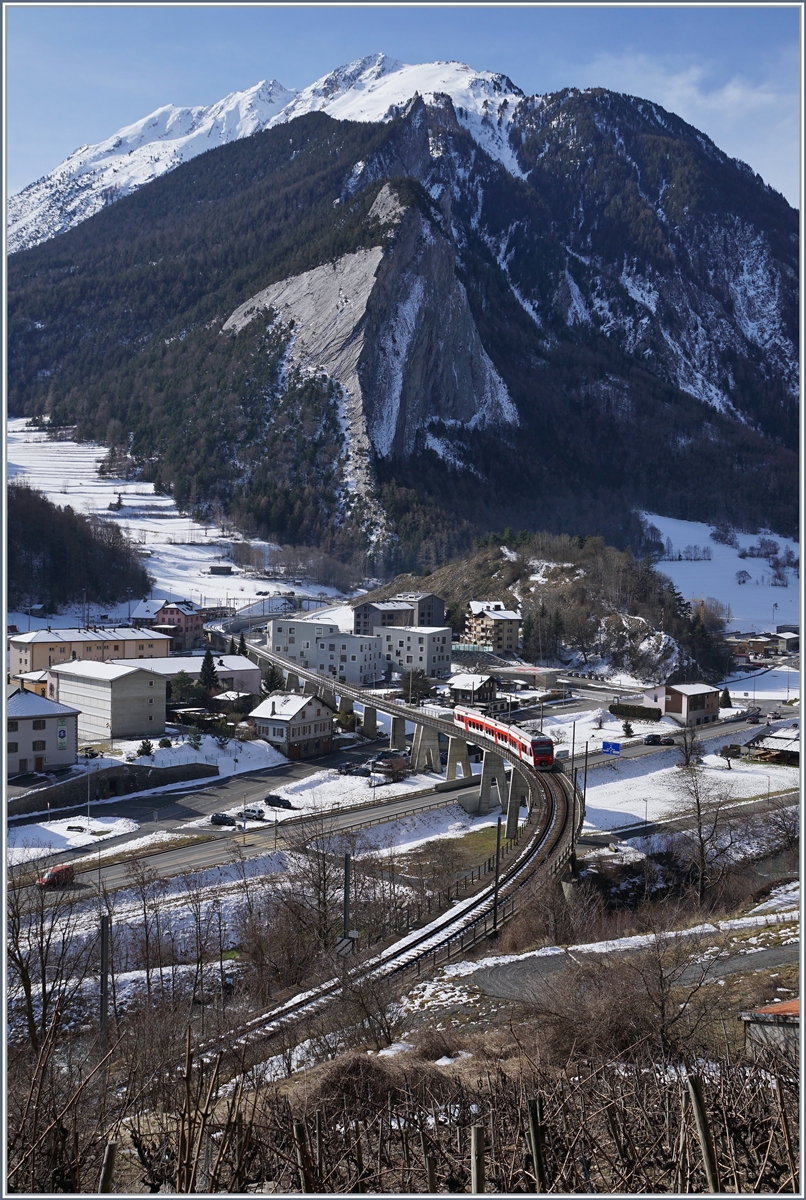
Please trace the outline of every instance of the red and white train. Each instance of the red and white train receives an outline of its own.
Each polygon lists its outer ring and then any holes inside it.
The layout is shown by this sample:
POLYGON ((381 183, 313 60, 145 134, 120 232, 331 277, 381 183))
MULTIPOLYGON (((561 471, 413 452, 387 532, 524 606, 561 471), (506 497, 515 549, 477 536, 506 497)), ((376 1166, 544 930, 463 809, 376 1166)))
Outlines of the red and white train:
POLYGON ((521 759, 538 769, 551 770, 554 765, 554 743, 548 736, 540 734, 534 734, 484 715, 477 710, 457 707, 454 710, 454 724, 462 729, 469 741, 474 741, 474 735, 484 736, 518 754, 521 759))

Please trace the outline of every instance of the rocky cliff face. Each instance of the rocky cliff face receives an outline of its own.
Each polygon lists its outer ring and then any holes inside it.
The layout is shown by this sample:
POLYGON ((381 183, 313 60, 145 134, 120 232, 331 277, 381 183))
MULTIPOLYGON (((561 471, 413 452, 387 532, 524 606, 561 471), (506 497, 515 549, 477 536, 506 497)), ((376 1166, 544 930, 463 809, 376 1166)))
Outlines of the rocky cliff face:
MULTIPOLYGON (((435 526, 465 540, 478 528, 539 525, 617 533, 631 505, 686 518, 795 529, 797 518, 797 214, 760 180, 683 122, 643 101, 598 91, 526 99, 487 79, 471 110, 437 90, 393 108, 380 125, 333 119, 313 111, 292 125, 232 142, 154 181, 52 242, 11 257, 9 265, 9 403, 14 414, 44 412, 91 435, 122 441, 153 476, 199 504, 221 501, 274 536, 381 540, 420 539, 435 526)), ((374 80, 381 95, 393 72, 374 80)))

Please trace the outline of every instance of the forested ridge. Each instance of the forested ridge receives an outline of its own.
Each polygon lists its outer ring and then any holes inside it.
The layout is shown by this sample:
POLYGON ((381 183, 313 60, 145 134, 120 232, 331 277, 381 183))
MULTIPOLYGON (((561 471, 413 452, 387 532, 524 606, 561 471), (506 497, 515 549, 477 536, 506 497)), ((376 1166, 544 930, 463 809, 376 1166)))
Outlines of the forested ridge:
POLYGON ((70 506, 60 507, 53 504, 39 491, 13 482, 7 489, 7 603, 11 610, 42 603, 48 611, 57 611, 60 606, 78 602, 111 603, 129 597, 140 599, 148 593, 150 586, 148 574, 122 532, 114 523, 76 513, 70 506))
POLYGON ((634 508, 789 533, 797 528, 797 406, 788 395, 781 348, 796 326, 797 215, 780 196, 678 119, 631 97, 567 91, 522 107, 518 151, 529 180, 514 179, 458 126, 449 101, 437 113, 420 104, 386 125, 340 122, 319 113, 210 151, 124 198, 66 234, 9 259, 9 412, 42 415, 132 456, 143 475, 190 512, 227 511, 247 532, 348 556, 365 543, 360 513, 345 506, 344 433, 328 376, 288 367, 294 330, 267 315, 234 334, 220 331, 232 311, 262 288, 364 247, 393 245, 389 232, 367 215, 385 180, 392 179, 401 204, 416 207, 455 241, 456 276, 464 286, 481 340, 519 413, 518 428, 424 427, 414 456, 372 460, 379 495, 393 533, 382 558, 384 567, 434 566, 494 527, 546 528, 634 545, 634 508), (720 265, 740 255, 749 228, 776 258, 783 285, 769 354, 745 342, 733 314, 735 286, 720 265), (687 344, 686 322, 712 320, 704 342, 728 399, 721 412, 676 384, 669 340, 687 344), (645 285, 660 288, 652 318, 620 280, 628 260, 645 285), (451 454, 440 457, 426 431, 450 442, 451 454), (574 317, 575 294, 588 315, 574 317))

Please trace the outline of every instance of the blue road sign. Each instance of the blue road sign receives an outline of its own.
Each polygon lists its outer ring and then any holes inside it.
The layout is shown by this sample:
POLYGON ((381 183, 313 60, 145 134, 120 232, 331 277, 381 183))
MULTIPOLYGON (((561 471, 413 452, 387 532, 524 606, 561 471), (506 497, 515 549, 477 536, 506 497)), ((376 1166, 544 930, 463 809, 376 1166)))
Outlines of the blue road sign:
POLYGON ((609 755, 620 755, 620 743, 603 741, 602 746, 602 753, 609 755))

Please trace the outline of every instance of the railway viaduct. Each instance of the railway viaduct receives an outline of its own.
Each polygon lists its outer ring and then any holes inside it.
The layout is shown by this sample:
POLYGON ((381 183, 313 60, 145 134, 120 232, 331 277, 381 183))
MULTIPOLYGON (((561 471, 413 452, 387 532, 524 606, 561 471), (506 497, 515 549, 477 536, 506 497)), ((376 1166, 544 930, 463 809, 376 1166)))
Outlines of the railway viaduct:
MULTIPOLYGON (((318 673, 304 668, 282 655, 249 642, 246 651, 257 662, 272 664, 282 670, 289 691, 304 690, 328 700, 343 712, 351 712, 356 701, 363 707, 363 730, 367 737, 377 737, 377 712, 383 712, 391 717, 389 741, 389 749, 406 749, 406 723, 411 721, 415 726, 410 765, 415 771, 425 769, 441 773, 439 734, 445 735, 448 743, 446 781, 455 781, 460 766, 463 779, 471 775, 467 741, 452 723, 346 684, 327 679, 318 673)), ((508 747, 497 745, 485 737, 479 737, 472 743, 481 749, 483 756, 479 793, 478 814, 488 813, 499 804, 506 815, 505 837, 512 839, 517 832, 519 809, 525 802, 530 810, 543 799, 543 790, 538 784, 535 771, 508 747), (507 782, 504 764, 507 760, 512 768, 507 782), (497 788, 497 800, 493 801, 492 784, 497 788)), ((223 641, 243 625, 236 617, 229 621, 205 626, 209 638, 223 641)), ((583 815, 580 808, 579 825, 583 815)))

